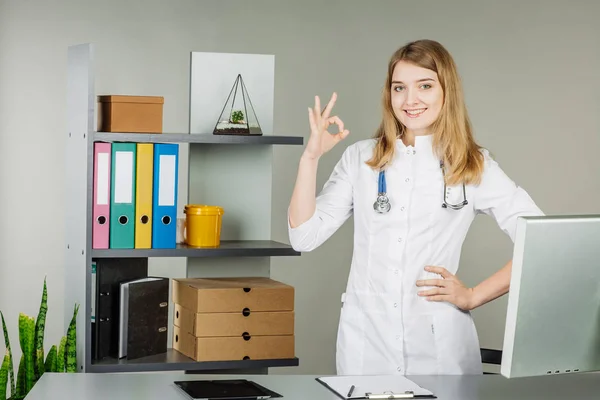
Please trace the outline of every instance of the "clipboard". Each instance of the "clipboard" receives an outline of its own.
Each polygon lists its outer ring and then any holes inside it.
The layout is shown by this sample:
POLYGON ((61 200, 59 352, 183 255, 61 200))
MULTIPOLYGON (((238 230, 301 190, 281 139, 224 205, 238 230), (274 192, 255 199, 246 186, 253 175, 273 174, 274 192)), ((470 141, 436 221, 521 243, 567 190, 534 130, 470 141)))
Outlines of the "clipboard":
POLYGON ((342 399, 347 400, 396 399, 434 399, 438 397, 435 394, 401 375, 394 375, 372 376, 338 376, 322 377, 316 378, 317 381, 342 399))

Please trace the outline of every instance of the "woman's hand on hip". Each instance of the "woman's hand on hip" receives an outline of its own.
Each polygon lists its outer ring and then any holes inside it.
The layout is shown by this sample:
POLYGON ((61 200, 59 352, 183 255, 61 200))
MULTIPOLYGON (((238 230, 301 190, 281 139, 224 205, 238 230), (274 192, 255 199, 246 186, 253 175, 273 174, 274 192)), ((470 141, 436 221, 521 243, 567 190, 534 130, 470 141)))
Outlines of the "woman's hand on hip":
POLYGON ((320 98, 315 95, 315 104, 313 108, 308 108, 310 128, 311 132, 303 157, 313 159, 317 159, 330 150, 339 142, 347 137, 349 133, 348 129, 344 129, 344 122, 337 116, 330 116, 333 107, 337 98, 337 94, 333 93, 331 98, 325 109, 321 112, 320 98), (338 133, 330 133, 328 130, 329 126, 334 124, 338 126, 338 133))
POLYGON ((445 301, 455 305, 460 309, 468 311, 472 309, 473 299, 473 290, 467 287, 455 276, 442 267, 432 266, 427 266, 424 270, 441 275, 442 279, 429 279, 419 280, 415 283, 418 287, 427 286, 435 286, 434 288, 418 292, 418 295, 425 298, 429 301, 445 301))

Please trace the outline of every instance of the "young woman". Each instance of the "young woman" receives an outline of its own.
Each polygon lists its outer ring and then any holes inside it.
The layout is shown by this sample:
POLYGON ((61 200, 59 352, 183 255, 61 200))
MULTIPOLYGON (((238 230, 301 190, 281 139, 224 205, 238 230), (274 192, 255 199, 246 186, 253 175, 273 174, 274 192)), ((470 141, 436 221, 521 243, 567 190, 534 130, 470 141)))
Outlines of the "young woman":
POLYGON ((362 140, 348 146, 319 195, 316 197, 316 175, 319 158, 350 134, 340 117, 330 115, 336 100, 335 92, 322 113, 318 96, 313 109, 308 109, 311 134, 299 164, 298 176, 289 207, 289 237, 294 250, 308 252, 320 246, 353 214, 355 230, 352 262, 340 318, 337 342, 337 371, 339 375, 366 374, 478 374, 482 371, 478 337, 470 311, 506 293, 509 289, 511 261, 477 286, 469 288, 456 278, 463 241, 475 216, 482 213, 492 216, 502 230, 513 240, 518 216, 543 215, 529 195, 509 178, 487 152, 474 141, 458 73, 452 57, 442 45, 429 39, 409 43, 396 51, 391 58, 383 95, 383 120, 373 139, 362 140), (332 123, 339 127, 339 133, 331 134, 327 130, 332 123))

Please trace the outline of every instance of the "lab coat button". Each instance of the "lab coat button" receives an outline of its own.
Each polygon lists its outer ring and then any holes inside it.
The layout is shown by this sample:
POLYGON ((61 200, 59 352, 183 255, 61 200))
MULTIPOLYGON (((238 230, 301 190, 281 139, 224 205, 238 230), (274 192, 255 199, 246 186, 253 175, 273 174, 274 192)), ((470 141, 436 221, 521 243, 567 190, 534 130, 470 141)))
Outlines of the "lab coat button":
POLYGON ((394 303, 394 307, 396 308, 397 307, 397 303, 394 303))
POLYGON ((405 182, 409 182, 410 180, 410 178, 406 178, 405 181, 405 182))
POLYGON ((401 207, 401 211, 404 211, 405 209, 405 207, 401 207))
POLYGON ((398 238, 398 242, 402 242, 403 239, 402 238, 398 238))

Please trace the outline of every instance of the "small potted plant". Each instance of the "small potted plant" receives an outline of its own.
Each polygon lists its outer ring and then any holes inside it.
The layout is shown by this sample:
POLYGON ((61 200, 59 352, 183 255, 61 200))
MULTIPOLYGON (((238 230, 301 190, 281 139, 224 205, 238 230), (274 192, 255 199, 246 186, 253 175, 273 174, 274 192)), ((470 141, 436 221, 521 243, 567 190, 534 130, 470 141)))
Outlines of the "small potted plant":
POLYGON ((243 111, 239 110, 237 110, 232 113, 230 121, 234 124, 243 124, 244 122, 244 116, 243 111))

